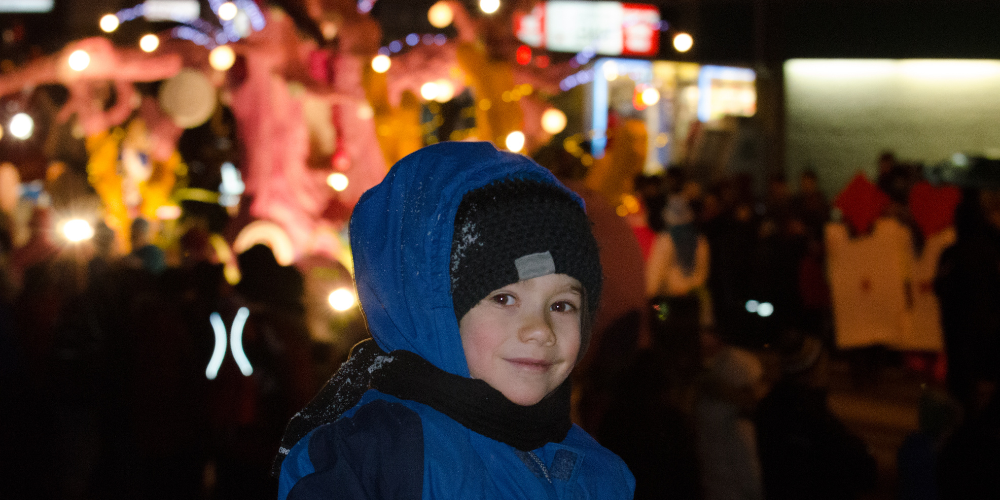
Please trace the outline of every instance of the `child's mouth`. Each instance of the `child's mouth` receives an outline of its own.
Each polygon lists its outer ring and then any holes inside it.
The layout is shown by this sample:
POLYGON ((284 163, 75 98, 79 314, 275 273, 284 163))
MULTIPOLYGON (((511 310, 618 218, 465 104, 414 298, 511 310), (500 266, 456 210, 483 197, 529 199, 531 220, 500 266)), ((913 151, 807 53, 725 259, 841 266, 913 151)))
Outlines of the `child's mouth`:
POLYGON ((542 359, 524 358, 511 358, 506 360, 516 367, 524 370, 542 372, 547 371, 552 366, 551 362, 542 359))

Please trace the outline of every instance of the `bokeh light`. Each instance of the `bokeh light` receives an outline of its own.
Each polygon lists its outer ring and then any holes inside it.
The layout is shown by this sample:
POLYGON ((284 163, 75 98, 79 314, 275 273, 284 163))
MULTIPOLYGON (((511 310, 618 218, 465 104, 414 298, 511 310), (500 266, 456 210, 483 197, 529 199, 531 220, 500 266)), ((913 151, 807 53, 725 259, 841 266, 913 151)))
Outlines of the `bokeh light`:
POLYGON ((438 84, 435 82, 427 82, 422 85, 420 89, 420 93, 423 98, 428 101, 433 100, 438 96, 439 92, 438 84))
POLYGON ((541 119, 541 125, 543 130, 547 133, 554 135, 563 131, 567 124, 567 117, 561 110, 554 108, 550 108, 543 112, 541 119))
POLYGON ((81 219, 73 219, 66 222, 62 225, 62 232, 65 238, 71 242, 79 242, 91 239, 94 235, 94 230, 90 224, 85 220, 81 219))
POLYGON ((23 113, 18 113, 13 116, 8 126, 9 132, 16 138, 23 140, 25 140, 31 137, 33 133, 34 123, 33 119, 27 114, 22 112, 23 113))
POLYGON ((354 307, 357 301, 357 299, 353 291, 346 288, 339 288, 331 293, 328 297, 328 302, 334 310, 342 312, 354 307))
POLYGON ((371 65, 373 70, 377 73, 385 73, 391 66, 391 60, 388 56, 379 54, 372 59, 371 65))
POLYGON ((235 53, 229 45, 223 45, 213 48, 209 55, 209 61, 211 66, 218 71, 225 71, 232 67, 236 58, 235 53))
POLYGON ((507 135, 505 142, 507 149, 513 152, 520 152, 523 148, 525 144, 525 136, 523 132, 519 131, 514 131, 507 135))
POLYGON ((147 34, 140 39, 139 44, 141 49, 147 53, 155 51, 159 46, 160 41, 156 35, 152 34, 147 34))
POLYGON ((327 184, 336 191, 340 192, 345 190, 348 187, 349 181, 348 177, 342 173, 337 172, 330 174, 327 178, 327 184))
POLYGON ((679 52, 686 52, 690 50, 693 46, 693 40, 692 35, 682 32, 674 36, 673 41, 673 45, 675 49, 679 52))
POLYGON ((217 13, 219 18, 224 21, 228 21, 233 20, 236 16, 238 12, 238 7, 232 2, 225 2, 218 7, 217 13))
POLYGON ((82 71, 88 67, 91 59, 89 53, 83 50, 76 50, 69 55, 68 64, 71 69, 75 71, 82 71))
POLYGON ((643 103, 647 106, 651 106, 657 103, 660 99, 660 94, 657 89, 652 87, 648 87, 641 92, 641 99, 643 103))
POLYGON ((428 11, 428 19, 431 25, 438 29, 442 29, 448 26, 453 22, 454 14, 450 6, 444 1, 437 1, 428 11))
POLYGON ((100 28, 106 33, 110 33, 116 30, 120 26, 120 21, 116 15, 112 14, 106 14, 100 19, 99 24, 100 28))
POLYGON ((480 8, 484 13, 491 14, 495 13, 499 9, 500 5, 500 0, 480 0, 479 4, 480 8))

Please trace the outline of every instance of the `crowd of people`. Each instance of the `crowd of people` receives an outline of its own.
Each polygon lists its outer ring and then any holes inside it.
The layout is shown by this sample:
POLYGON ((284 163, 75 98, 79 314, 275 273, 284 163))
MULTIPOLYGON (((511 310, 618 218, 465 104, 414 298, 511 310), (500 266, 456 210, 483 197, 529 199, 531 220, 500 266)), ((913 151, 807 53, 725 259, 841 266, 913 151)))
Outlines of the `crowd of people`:
MULTIPOLYGON (((257 245, 238 256, 242 280, 231 286, 204 229, 194 226, 181 237, 179 255, 169 259, 154 242, 151 224, 139 217, 130 229, 130 253, 116 252, 116 234, 100 223, 91 242, 69 245, 55 241, 50 213, 36 208, 27 241, 15 248, 10 232, 0 232, 0 422, 0 447, 6 450, 0 482, 12 498, 276 498, 278 482, 269 472, 286 424, 309 401, 347 353, 326 351, 310 336, 305 313, 303 275, 293 267, 280 266, 268 246, 257 245), (240 362, 239 344, 251 369, 240 362)), ((638 176, 633 187, 645 217, 630 220, 645 274, 646 308, 612 324, 630 330, 611 361, 591 363, 573 377, 581 392, 604 391, 573 398, 576 405, 600 401, 580 424, 627 463, 636 479, 635 498, 706 499, 855 499, 876 485, 877 466, 864 443, 835 416, 827 401, 830 359, 836 348, 824 257, 824 231, 832 210, 812 170, 800 174, 794 194, 785 175, 770 176, 760 197, 749 174, 703 185, 677 167, 660 176, 638 176), (778 373, 768 374, 759 354, 766 350, 777 355, 778 373)), ((957 243, 943 255, 937 283, 949 368, 946 386, 921 400, 921 428, 899 448, 900 494, 907 498, 971 498, 997 480, 987 471, 998 470, 997 318, 1000 277, 1000 204, 994 188, 967 188, 956 216, 957 243)), ((920 173, 887 157, 877 185, 893 200, 884 214, 912 226, 905 197, 920 173)))

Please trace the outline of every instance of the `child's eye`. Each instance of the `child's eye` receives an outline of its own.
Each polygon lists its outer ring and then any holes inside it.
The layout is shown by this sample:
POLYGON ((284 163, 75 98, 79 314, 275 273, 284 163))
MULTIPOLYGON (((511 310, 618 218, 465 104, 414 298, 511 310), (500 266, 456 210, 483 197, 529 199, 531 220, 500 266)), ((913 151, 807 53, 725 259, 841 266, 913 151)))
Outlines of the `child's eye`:
POLYGON ((503 306, 509 306, 515 304, 515 299, 513 295, 506 293, 502 293, 494 295, 490 298, 494 303, 503 306))
POLYGON ((566 301, 560 301, 554 303, 550 306, 550 310, 554 312, 574 312, 578 310, 578 306, 572 302, 566 301))

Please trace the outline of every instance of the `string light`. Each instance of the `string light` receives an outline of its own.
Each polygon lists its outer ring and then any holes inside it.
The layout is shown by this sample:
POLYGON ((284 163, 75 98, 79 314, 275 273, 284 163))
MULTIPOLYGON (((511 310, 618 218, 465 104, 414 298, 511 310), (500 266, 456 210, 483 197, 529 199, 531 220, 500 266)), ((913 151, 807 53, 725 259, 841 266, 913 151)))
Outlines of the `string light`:
POLYGON ((388 56, 383 54, 379 54, 372 59, 371 66, 373 70, 377 73, 385 73, 391 66, 391 60, 388 56))
POLYGON ((693 39, 691 35, 687 33, 682 32, 675 35, 673 39, 673 45, 675 49, 679 52, 683 53, 689 51, 693 46, 693 39))
POLYGON ((330 174, 327 178, 327 184, 334 190, 339 192, 343 191, 348 187, 349 181, 348 177, 342 173, 337 172, 330 174))
POLYGON ((547 133, 554 135, 560 133, 565 129, 567 122, 567 117, 561 110, 554 108, 549 108, 542 114, 541 121, 542 129, 547 133))
POLYGON ((442 29, 450 25, 453 21, 454 13, 450 6, 444 1, 437 1, 428 11, 428 19, 431 25, 438 29, 442 29))
POLYGON ((357 300, 354 293, 346 288, 339 288, 331 293, 328 297, 328 301, 332 308, 341 312, 346 311, 354 306, 357 300))
POLYGON ((94 235, 94 230, 90 224, 85 220, 81 219, 73 219, 64 223, 62 227, 62 232, 65 238, 71 242, 76 243, 91 239, 94 235))
POLYGON ((211 50, 209 54, 209 61, 211 66, 218 71, 225 71, 231 68, 235 62, 236 56, 232 48, 228 45, 221 45, 211 50))
POLYGON ((69 55, 68 64, 71 69, 75 71, 84 71, 89 65, 91 59, 89 53, 83 50, 76 50, 69 55))
POLYGON ((484 13, 489 14, 493 14, 499 9, 500 5, 500 0, 480 0, 479 4, 480 8, 484 13))
POLYGON ((217 14, 220 20, 225 21, 229 21, 233 20, 236 16, 238 12, 238 8, 235 3, 230 1, 224 3, 219 6, 217 10, 217 14))
POLYGON ((9 123, 8 128, 9 132, 17 139, 26 140, 32 136, 34 125, 33 119, 27 114, 22 112, 14 115, 9 123))
POLYGON ((139 44, 141 49, 145 52, 149 53, 154 51, 158 48, 159 44, 159 39, 156 35, 152 34, 147 34, 140 39, 139 44))
POLYGON ((107 14, 100 19, 99 24, 100 28, 105 32, 110 33, 116 30, 119 26, 120 22, 117 16, 113 14, 107 14))
POLYGON ((523 132, 519 131, 515 131, 508 134, 505 140, 505 142, 507 149, 513 152, 518 152, 522 150, 525 144, 525 136, 523 132))

